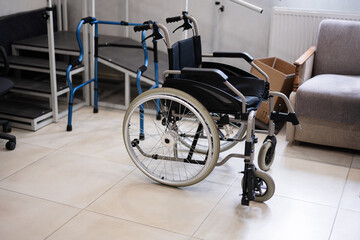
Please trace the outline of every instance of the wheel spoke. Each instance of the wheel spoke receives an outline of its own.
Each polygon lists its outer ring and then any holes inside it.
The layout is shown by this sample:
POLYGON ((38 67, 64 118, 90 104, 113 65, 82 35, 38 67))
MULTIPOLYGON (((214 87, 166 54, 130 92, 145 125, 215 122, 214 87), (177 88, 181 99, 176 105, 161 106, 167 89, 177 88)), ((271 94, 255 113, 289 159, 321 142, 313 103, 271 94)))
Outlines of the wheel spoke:
POLYGON ((154 89, 146 92, 135 99, 131 104, 125 115, 124 122, 124 138, 126 142, 126 146, 132 160, 145 174, 156 181, 170 185, 179 186, 184 186, 193 184, 201 180, 209 174, 215 165, 218 157, 219 149, 219 144, 216 127, 212 119, 203 106, 195 99, 182 92, 172 89, 168 90, 158 89, 154 89), (182 133, 186 134, 186 140, 192 143, 197 133, 199 124, 203 126, 198 142, 195 147, 188 147, 182 143, 182 133), (140 130, 143 130, 144 138, 133 143, 131 142, 139 137, 140 130), (154 108, 160 110, 161 119, 156 119, 156 110, 154 115, 154 108), (196 147, 201 145, 208 150, 204 154, 196 147), (191 162, 185 160, 192 151, 191 162), (143 112, 138 113, 139 106, 143 106, 143 112), (144 119, 143 124, 139 118, 144 119))

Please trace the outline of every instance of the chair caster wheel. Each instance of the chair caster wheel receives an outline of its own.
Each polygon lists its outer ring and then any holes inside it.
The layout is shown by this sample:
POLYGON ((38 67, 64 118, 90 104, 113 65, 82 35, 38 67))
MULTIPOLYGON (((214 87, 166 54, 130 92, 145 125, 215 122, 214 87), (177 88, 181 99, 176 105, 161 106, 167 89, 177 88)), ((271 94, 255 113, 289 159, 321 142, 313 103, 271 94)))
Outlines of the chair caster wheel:
POLYGON ((14 150, 16 146, 16 143, 11 141, 8 141, 5 146, 6 146, 6 149, 9 150, 14 150))

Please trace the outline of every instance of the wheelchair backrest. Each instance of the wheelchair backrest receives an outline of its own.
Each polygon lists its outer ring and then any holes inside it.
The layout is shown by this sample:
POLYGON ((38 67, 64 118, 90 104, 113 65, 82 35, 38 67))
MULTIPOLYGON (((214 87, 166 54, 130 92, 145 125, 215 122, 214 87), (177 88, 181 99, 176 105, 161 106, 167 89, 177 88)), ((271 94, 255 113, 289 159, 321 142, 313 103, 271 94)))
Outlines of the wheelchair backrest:
POLYGON ((187 39, 181 40, 173 44, 171 48, 169 50, 168 48, 169 65, 169 69, 172 70, 180 70, 185 67, 198 67, 200 66, 202 62, 201 51, 201 43, 200 36, 194 36, 192 37, 187 39))

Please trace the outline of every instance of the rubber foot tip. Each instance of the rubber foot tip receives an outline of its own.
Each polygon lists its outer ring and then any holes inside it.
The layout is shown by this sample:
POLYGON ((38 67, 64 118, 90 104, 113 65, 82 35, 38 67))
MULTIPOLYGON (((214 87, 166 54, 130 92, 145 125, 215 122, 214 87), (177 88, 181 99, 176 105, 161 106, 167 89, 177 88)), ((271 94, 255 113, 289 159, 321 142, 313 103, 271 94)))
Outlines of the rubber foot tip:
POLYGON ((139 137, 140 140, 144 140, 145 139, 145 135, 144 134, 140 134, 139 137))

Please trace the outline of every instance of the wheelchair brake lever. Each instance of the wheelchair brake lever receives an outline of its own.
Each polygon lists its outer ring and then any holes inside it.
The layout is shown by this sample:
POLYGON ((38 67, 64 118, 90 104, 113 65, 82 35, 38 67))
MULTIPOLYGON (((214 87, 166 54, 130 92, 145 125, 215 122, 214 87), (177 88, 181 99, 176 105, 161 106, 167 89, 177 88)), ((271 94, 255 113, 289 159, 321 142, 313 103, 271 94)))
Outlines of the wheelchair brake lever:
POLYGON ((173 32, 174 34, 178 29, 183 28, 184 28, 183 31, 190 29, 192 29, 192 26, 189 19, 187 18, 185 19, 184 20, 184 24, 183 24, 175 29, 173 32))
POLYGON ((157 29, 153 31, 153 33, 144 39, 143 38, 142 43, 148 39, 152 37, 155 38, 152 40, 157 40, 162 39, 164 38, 162 34, 160 33, 158 29, 157 29))
POLYGON ((173 33, 174 33, 179 29, 183 27, 183 25, 182 25, 178 27, 174 30, 173 29, 173 33))

